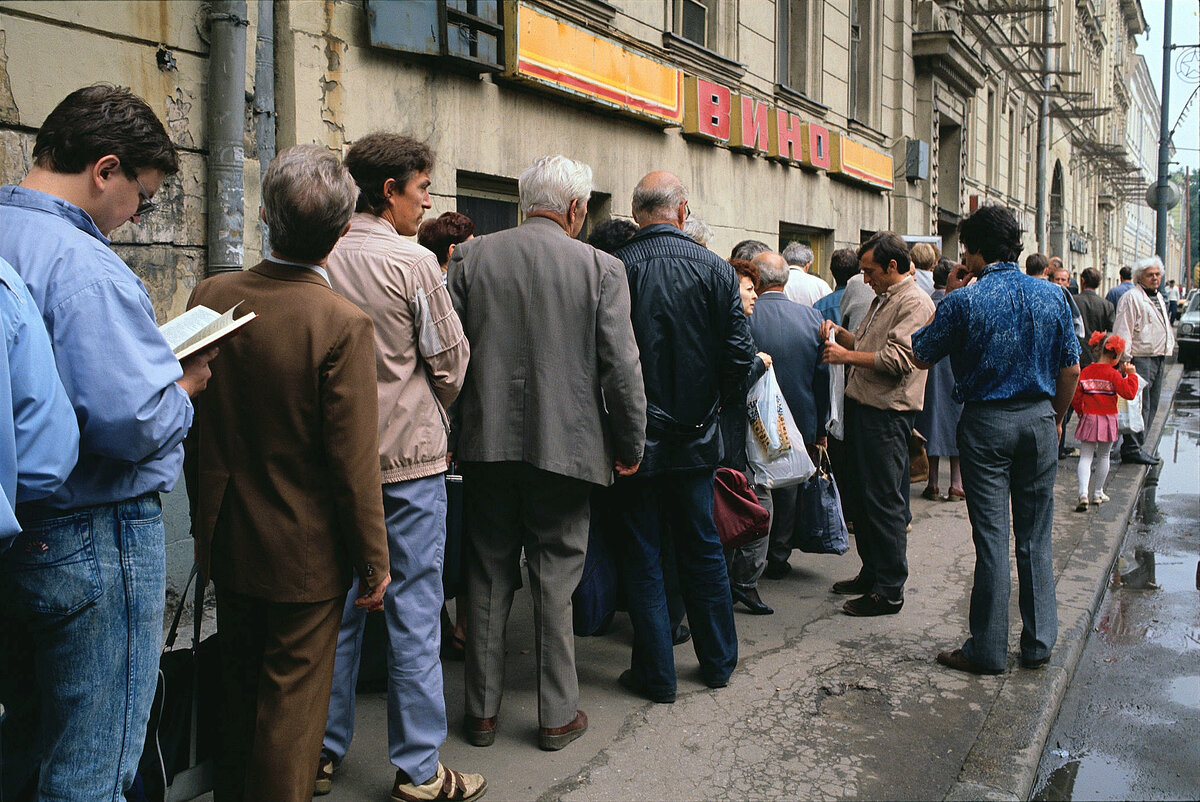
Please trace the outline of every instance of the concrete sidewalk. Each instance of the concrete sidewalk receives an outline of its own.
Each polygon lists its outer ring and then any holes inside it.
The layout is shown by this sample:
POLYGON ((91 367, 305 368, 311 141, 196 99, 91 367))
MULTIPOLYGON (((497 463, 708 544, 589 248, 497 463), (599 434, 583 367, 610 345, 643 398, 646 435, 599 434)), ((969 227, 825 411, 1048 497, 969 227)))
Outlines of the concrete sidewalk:
MULTIPOLYGON (((490 800, 738 799, 1027 799, 1043 746, 1071 677, 1146 471, 1145 466, 1115 465, 1107 490, 1113 501, 1087 514, 1075 513, 1075 459, 1060 462, 1054 530, 1060 636, 1051 664, 1038 672, 1018 668, 1015 652, 1020 623, 1014 561, 1009 672, 981 678, 951 671, 934 663, 935 653, 964 641, 974 560, 965 503, 923 501, 915 484, 905 610, 893 617, 849 618, 839 611, 845 598, 828 592, 832 582, 853 576, 859 565, 854 549, 842 557, 792 554, 793 572, 781 581, 761 581, 760 592, 777 613, 761 618, 737 612, 741 661, 727 689, 709 690, 700 682, 691 643, 676 648, 680 695, 675 705, 654 705, 631 697, 617 686, 616 677, 628 664, 631 631, 623 614, 607 636, 577 640, 582 707, 590 718, 590 732, 557 754, 538 751, 530 604, 527 593, 519 593, 510 621, 506 692, 496 745, 485 749, 468 746, 459 732, 463 706, 462 663, 444 665, 450 734, 441 756, 450 767, 486 775, 490 800)), ((332 800, 386 800, 395 772, 387 761, 386 704, 383 694, 360 694, 355 742, 335 777, 332 800)), ((1156 442, 1181 371, 1172 366, 1151 442, 1156 442)))

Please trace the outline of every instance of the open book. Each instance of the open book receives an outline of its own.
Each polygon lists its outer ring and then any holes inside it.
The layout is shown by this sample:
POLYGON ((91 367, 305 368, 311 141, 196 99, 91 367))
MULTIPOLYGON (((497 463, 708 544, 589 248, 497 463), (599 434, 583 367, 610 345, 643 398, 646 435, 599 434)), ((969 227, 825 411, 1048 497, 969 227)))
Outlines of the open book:
POLYGON ((239 302, 222 315, 204 306, 197 306, 158 328, 179 360, 182 360, 192 354, 218 342, 257 316, 252 312, 235 320, 233 316, 239 302))

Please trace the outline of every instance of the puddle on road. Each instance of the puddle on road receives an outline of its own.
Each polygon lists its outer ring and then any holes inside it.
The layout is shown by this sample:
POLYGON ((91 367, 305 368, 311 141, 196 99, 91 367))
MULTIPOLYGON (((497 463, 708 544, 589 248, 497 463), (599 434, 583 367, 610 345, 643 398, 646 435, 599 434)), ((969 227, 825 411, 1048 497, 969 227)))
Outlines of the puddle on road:
POLYGON ((1134 773, 1111 756, 1102 754, 1086 754, 1069 760, 1050 774, 1045 784, 1032 798, 1036 802, 1058 802, 1075 799, 1126 799, 1135 777, 1134 773))
POLYGON ((1200 709, 1200 676, 1182 676, 1172 681, 1168 687, 1168 696, 1172 701, 1185 706, 1200 709))

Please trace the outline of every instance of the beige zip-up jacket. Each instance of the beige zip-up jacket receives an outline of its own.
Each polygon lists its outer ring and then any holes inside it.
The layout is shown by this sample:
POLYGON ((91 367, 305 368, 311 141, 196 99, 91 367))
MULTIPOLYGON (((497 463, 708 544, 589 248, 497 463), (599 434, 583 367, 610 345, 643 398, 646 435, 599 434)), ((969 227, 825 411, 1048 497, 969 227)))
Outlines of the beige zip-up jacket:
POLYGON ((442 279, 442 274, 433 252, 399 235, 390 223, 368 212, 353 215, 348 233, 337 243, 327 262, 331 286, 365 312, 374 322, 379 404, 378 435, 381 473, 383 484, 426 477, 445 472, 449 423, 446 410, 460 392, 469 360, 469 345, 442 279))
POLYGON ((1123 294, 1117 305, 1112 332, 1126 340, 1126 355, 1140 357, 1167 356, 1173 353, 1175 346, 1174 334, 1161 293, 1150 296, 1139 284, 1123 294))

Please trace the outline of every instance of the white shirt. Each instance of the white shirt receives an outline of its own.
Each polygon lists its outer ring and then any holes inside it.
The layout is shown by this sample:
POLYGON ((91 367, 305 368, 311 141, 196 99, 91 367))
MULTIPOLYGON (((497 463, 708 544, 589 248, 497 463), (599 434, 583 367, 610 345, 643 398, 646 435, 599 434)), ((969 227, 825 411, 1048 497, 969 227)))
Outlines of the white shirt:
POLYGON ((788 280, 784 288, 785 295, 792 301, 811 307, 819 300, 832 292, 832 288, 821 278, 810 274, 798 266, 789 266, 788 280))

